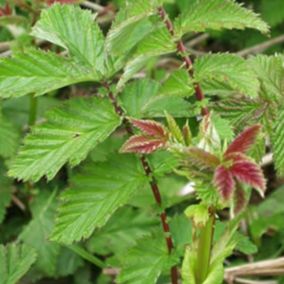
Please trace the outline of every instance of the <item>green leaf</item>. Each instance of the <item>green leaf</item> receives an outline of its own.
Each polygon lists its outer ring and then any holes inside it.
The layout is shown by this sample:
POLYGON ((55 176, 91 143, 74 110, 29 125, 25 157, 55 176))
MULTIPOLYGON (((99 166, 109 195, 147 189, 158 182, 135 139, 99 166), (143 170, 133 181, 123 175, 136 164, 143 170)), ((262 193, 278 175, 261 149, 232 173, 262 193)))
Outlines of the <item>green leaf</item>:
POLYGON ((237 232, 235 237, 237 241, 237 244, 235 249, 247 255, 252 255, 256 253, 257 251, 257 246, 246 236, 242 234, 237 232))
POLYGON ((188 247, 187 246, 185 253, 184 259, 182 265, 181 275, 182 275, 183 284, 196 284, 195 275, 195 268, 197 260, 196 253, 192 248, 188 247))
POLYGON ((146 238, 140 241, 138 245, 130 250, 125 256, 122 266, 122 271, 118 277, 118 283, 133 284, 143 284, 156 283, 157 280, 162 272, 168 270, 179 261, 178 257, 173 254, 169 256, 167 249, 166 244, 162 235, 150 238, 146 238))
POLYGON ((59 56, 50 52, 46 52, 34 49, 30 49, 25 52, 6 59, 0 60, 0 97, 5 98, 22 96, 33 93, 38 96, 59 88, 80 82, 87 81, 92 81, 101 79, 93 70, 88 69, 82 65, 76 64, 73 60, 59 56))
POLYGON ((160 86, 157 82, 147 79, 143 79, 132 82, 126 86, 124 90, 120 96, 122 104, 126 111, 128 115, 137 118, 141 118, 145 117, 149 118, 158 117, 165 117, 165 110, 170 114, 175 117, 184 117, 189 115, 190 104, 181 97, 171 96, 158 95, 158 90, 160 86))
POLYGON ((268 25, 259 18, 257 14, 253 13, 251 10, 244 8, 239 4, 233 0, 197 0, 175 20, 175 29, 178 35, 181 36, 186 33, 191 32, 202 32, 209 29, 213 30, 230 29, 241 29, 249 28, 256 29, 266 34, 269 30, 268 25))
POLYGON ((234 137, 234 133, 230 124, 229 121, 222 118, 218 115, 215 112, 212 116, 212 121, 215 128, 219 136, 222 140, 227 140, 225 141, 230 142, 234 137))
POLYGON ((19 153, 10 168, 9 175, 24 180, 38 181, 41 177, 46 176, 48 180, 52 179, 64 164, 68 162, 73 166, 79 164, 95 146, 105 140, 115 129, 120 123, 120 119, 115 113, 112 105, 107 99, 94 98, 81 98, 71 100, 63 106, 49 112, 47 116, 47 122, 34 127, 31 133, 27 136, 19 153))
POLYGON ((191 96, 194 94, 194 90, 193 83, 187 71, 183 69, 179 69, 171 73, 169 77, 164 81, 159 89, 159 95, 169 95, 186 97, 191 96))
POLYGON ((50 194, 46 191, 42 190, 36 198, 31 205, 31 209, 33 217, 31 221, 24 229, 18 238, 30 247, 34 248, 38 256, 37 260, 34 267, 47 276, 52 276, 56 273, 57 259, 60 248, 58 244, 50 242, 48 238, 53 228, 55 219, 56 201, 56 191, 50 194))
POLYGON ((81 9, 80 7, 72 5, 64 5, 56 4, 51 6, 51 8, 42 11, 40 19, 33 28, 32 35, 60 46, 67 50, 75 59, 87 67, 92 68, 98 71, 101 71, 104 60, 104 37, 98 25, 94 20, 90 11, 81 9))
POLYGON ((199 205, 191 205, 188 207, 186 209, 184 213, 188 218, 192 218, 195 225, 200 226, 205 226, 205 225, 209 218, 208 207, 202 204, 197 204, 199 205))
POLYGON ((270 56, 262 55, 258 55, 249 59, 249 63, 259 79, 261 84, 261 88, 260 93, 265 99, 269 100, 274 99, 274 100, 279 99, 281 100, 284 94, 284 60, 283 56, 279 55, 270 56))
POLYGON ((20 278, 27 272, 36 259, 36 255, 35 250, 25 245, 15 244, 10 244, 6 246, 0 245, 0 273, 1 277, 0 280, 0 284, 14 284, 19 283, 20 278))
POLYGON ((15 154, 19 144, 19 133, 16 127, 11 123, 3 117, 0 114, 0 156, 1 156, 5 158, 9 158, 13 156, 15 154))
POLYGON ((159 224, 157 218, 154 216, 130 207, 124 207, 116 212, 109 220, 106 226, 95 231, 93 235, 87 244, 88 250, 94 253, 97 253, 102 255, 106 255, 114 253, 118 256, 126 250, 136 245, 138 241, 144 237, 149 236, 153 230, 159 224))
POLYGON ((279 175, 284 175, 284 108, 282 107, 278 112, 277 117, 274 122, 273 125, 273 132, 271 140, 272 144, 273 152, 273 158, 275 163, 275 167, 279 175))
POLYGON ((83 172, 74 176, 71 181, 71 189, 67 190, 62 196, 63 203, 59 209, 59 213, 56 226, 52 235, 52 239, 59 242, 67 243, 67 244, 89 237, 95 228, 102 227, 116 210, 127 202, 137 190, 143 188, 148 181, 138 160, 128 155, 115 155, 108 161, 103 163, 91 164, 84 168, 83 172))
POLYGON ((1 224, 4 219, 6 210, 6 208, 10 203, 12 196, 12 184, 11 180, 6 177, 6 173, 4 168, 0 163, 0 197, 1 195, 0 202, 0 222, 1 224))
POLYGON ((251 97, 256 97, 258 93, 259 87, 259 83, 255 74, 245 60, 235 55, 229 54, 210 54, 198 58, 194 64, 195 72, 195 79, 201 84, 204 89, 206 93, 210 93, 217 94, 224 92, 229 92, 230 93, 235 92, 244 94, 251 97))

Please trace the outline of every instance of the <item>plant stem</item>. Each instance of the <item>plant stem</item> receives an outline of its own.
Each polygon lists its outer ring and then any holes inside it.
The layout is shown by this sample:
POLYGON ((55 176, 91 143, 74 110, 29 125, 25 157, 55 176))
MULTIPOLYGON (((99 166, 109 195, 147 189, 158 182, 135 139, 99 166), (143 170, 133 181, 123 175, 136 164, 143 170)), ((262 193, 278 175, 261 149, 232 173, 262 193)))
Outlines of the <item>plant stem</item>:
POLYGON ((34 95, 30 95, 29 117, 29 121, 28 122, 29 126, 33 126, 35 124, 37 116, 37 103, 38 103, 37 99, 34 95))
MULTIPOLYGON (((167 220, 167 216, 166 212, 162 207, 162 199, 158 185, 157 181, 153 175, 153 172, 147 159, 143 154, 140 158, 140 160, 146 176, 150 178, 150 182, 149 183, 156 203, 162 211, 160 215, 161 224, 165 235, 165 240, 167 245, 168 253, 171 254, 174 247, 172 238, 170 232, 170 228, 167 220)), ((111 91, 108 84, 103 84, 108 91, 108 96, 113 105, 114 108, 117 114, 122 118, 124 127, 129 135, 133 135, 134 132, 129 122, 125 117, 124 111, 118 103, 115 96, 111 91)), ((178 271, 176 266, 171 268, 171 280, 172 284, 178 284, 178 271)))
MULTIPOLYGON (((182 40, 180 39, 177 44, 177 53, 180 54, 180 55, 184 62, 189 75, 192 78, 194 74, 193 66, 191 58, 187 55, 186 47, 185 46, 182 40)), ((164 22, 166 27, 171 35, 174 36, 174 28, 172 23, 163 7, 162 6, 158 8, 158 12, 160 17, 163 21, 164 22)), ((205 97, 203 92, 199 84, 195 83, 194 87, 196 96, 197 101, 203 101, 205 97)), ((206 115, 210 112, 209 111, 207 107, 202 107, 201 112, 202 115, 206 115)))
POLYGON ((215 219, 215 214, 211 212, 209 218, 204 227, 200 229, 197 252, 197 262, 195 274, 196 282, 196 284, 201 284, 204 282, 208 275, 210 265, 211 251, 213 238, 215 219))

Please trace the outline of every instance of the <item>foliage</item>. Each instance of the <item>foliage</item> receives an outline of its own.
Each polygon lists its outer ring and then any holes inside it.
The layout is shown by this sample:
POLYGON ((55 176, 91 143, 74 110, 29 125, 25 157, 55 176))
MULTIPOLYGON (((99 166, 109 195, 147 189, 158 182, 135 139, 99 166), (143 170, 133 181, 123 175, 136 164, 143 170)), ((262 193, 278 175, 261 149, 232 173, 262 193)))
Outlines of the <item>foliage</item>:
POLYGON ((284 171, 283 119, 284 57, 279 53, 245 57, 233 52, 261 39, 271 31, 272 37, 282 31, 284 17, 281 9, 275 8, 274 1, 247 1, 249 5, 232 0, 140 0, 88 1, 54 0, 0 1, 1 46, 0 73, 0 241, 0 283, 42 283, 47 279, 53 283, 153 283, 220 284, 225 281, 228 256, 233 265, 245 261, 244 255, 254 255, 255 260, 282 255, 284 234, 281 186, 276 192, 284 171), (210 39, 198 44, 199 34, 205 32, 210 39), (267 165, 261 160, 266 153, 274 158, 267 165), (239 225, 241 221, 246 224, 246 231, 242 232, 239 225), (252 189, 256 189, 262 198, 269 196, 262 202, 252 189))

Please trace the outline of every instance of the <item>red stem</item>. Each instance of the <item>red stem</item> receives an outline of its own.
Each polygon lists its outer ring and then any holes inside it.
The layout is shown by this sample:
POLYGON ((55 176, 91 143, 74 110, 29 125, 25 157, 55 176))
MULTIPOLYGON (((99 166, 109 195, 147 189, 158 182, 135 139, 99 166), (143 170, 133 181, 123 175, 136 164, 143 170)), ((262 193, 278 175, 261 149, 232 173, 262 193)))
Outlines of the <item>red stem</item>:
MULTIPOLYGON (((150 182, 149 182, 156 204, 162 209, 162 199, 160 191, 158 185, 157 181, 153 175, 153 172, 151 168, 149 163, 144 155, 140 156, 140 160, 146 176, 150 178, 150 182)), ((118 103, 114 95, 111 91, 108 84, 103 84, 108 91, 108 96, 113 105, 116 112, 123 120, 123 124, 126 130, 129 135, 133 135, 134 132, 129 121, 125 118, 123 109, 121 107, 118 103)), ((174 248, 173 241, 171 236, 169 224, 168 225, 166 210, 165 212, 164 208, 160 214, 161 223, 165 236, 165 240, 167 245, 168 253, 170 254, 174 248)), ((171 268, 171 276, 172 284, 178 284, 178 271, 176 266, 171 268)))
MULTIPOLYGON (((185 64, 185 65, 190 77, 193 78, 194 73, 192 60, 191 59, 187 54, 186 48, 182 40, 180 39, 177 44, 177 53, 179 53, 185 64)), ((158 7, 158 12, 160 16, 164 23, 165 23, 166 27, 171 35, 174 36, 174 28, 172 23, 163 7, 158 7)), ((196 98, 199 101, 203 101, 205 97, 203 92, 199 84, 197 82, 194 86, 196 98)), ((202 107, 201 112, 202 116, 209 114, 209 111, 207 107, 202 107)))

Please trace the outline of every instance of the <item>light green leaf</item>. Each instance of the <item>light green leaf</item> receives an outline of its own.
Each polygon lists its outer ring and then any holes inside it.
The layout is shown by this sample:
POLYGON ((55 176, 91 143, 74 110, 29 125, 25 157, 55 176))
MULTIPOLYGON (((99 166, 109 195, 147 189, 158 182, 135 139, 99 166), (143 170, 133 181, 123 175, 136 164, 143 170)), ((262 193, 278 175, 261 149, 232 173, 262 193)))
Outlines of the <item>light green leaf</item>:
POLYGON ((215 112, 212 116, 212 122, 219 136, 222 140, 226 140, 226 142, 230 142, 234 137, 234 133, 230 124, 228 120, 222 118, 218 115, 215 112))
POLYGON ((25 245, 15 244, 10 244, 6 246, 0 245, 0 273, 1 277, 0 280, 0 284, 14 284, 19 283, 20 278, 27 272, 36 259, 36 255, 35 250, 25 245))
POLYGON ((155 283, 163 271, 168 270, 174 265, 178 263, 179 258, 173 254, 171 255, 168 254, 166 244, 163 239, 163 235, 145 239, 140 241, 137 247, 132 248, 125 256, 122 267, 122 271, 118 278, 118 283, 130 284, 144 284, 155 283))
POLYGON ((189 115, 190 109, 190 104, 181 97, 174 96, 170 96, 158 95, 158 90, 160 87, 159 83, 148 79, 141 79, 133 82, 127 85, 124 90, 120 96, 122 104, 126 111, 128 115, 136 118, 149 117, 165 117, 165 110, 170 114, 175 117, 184 117, 189 115))
POLYGON ((21 240, 30 247, 34 248, 36 251, 38 256, 37 260, 35 264, 36 269, 43 273, 47 276, 52 276, 56 273, 57 259, 60 248, 58 244, 50 242, 48 238, 54 225, 56 202, 56 191, 50 194, 46 191, 42 190, 40 194, 35 199, 31 205, 31 207, 33 218, 20 235, 19 238, 21 240))
POLYGON ((0 60, 0 97, 5 98, 23 96, 29 94, 42 95, 53 90, 55 90, 65 86, 85 81, 95 81, 101 79, 95 72, 80 65, 71 60, 52 53, 33 49, 31 49, 21 54, 15 55, 14 57, 0 60))
POLYGON ((197 260, 196 253, 194 250, 189 247, 187 247, 185 252, 185 256, 182 264, 182 268, 181 272, 182 276, 183 284, 196 284, 195 275, 195 268, 197 260))
POLYGON ((10 168, 9 175, 24 180, 38 181, 41 177, 46 176, 48 180, 52 179, 64 164, 68 162, 73 166, 79 164, 96 145, 106 139, 115 129, 120 123, 120 119, 115 113, 112 105, 108 100, 92 97, 94 98, 83 98, 71 100, 63 106, 49 112, 47 116, 47 122, 34 127, 31 133, 26 138, 23 145, 20 150, 18 155, 15 159, 10 168))
POLYGON ((261 84, 261 88, 260 93, 264 98, 269 100, 274 99, 279 99, 281 100, 284 94, 284 57, 280 55, 269 56, 263 55, 258 55, 249 59, 249 63, 259 79, 261 84))
POLYGON ((205 225, 209 218, 208 207, 202 204, 197 204, 199 205, 191 205, 188 207, 186 209, 184 213, 188 218, 192 218, 195 225, 196 224, 198 226, 205 226, 205 225))
POLYGON ((104 37, 97 23, 94 21, 93 16, 90 11, 81 9, 80 7, 72 5, 65 5, 55 4, 50 8, 43 11, 39 20, 33 28, 32 35, 60 46, 69 51, 70 55, 74 57, 78 61, 88 67, 100 71, 102 70, 102 66, 104 59, 104 37))
POLYGON ((259 83, 255 74, 245 60, 235 55, 231 54, 210 54, 198 58, 194 64, 195 72, 195 79, 200 83, 207 93, 220 94, 218 93, 226 92, 233 93, 231 92, 244 94, 251 97, 256 97, 258 93, 259 87, 259 83))
POLYGON ((170 74, 170 76, 164 81, 159 89, 159 94, 162 95, 166 95, 181 96, 186 97, 191 96, 194 94, 194 90, 193 83, 188 73, 185 69, 179 69, 170 74))
POLYGON ((178 35, 181 36, 186 33, 191 32, 202 32, 209 29, 213 30, 230 29, 242 29, 249 28, 256 29, 264 33, 268 33, 269 29, 267 24, 259 18, 259 16, 250 10, 243 7, 234 0, 197 0, 175 20, 175 29, 178 35))
POLYGON ((138 160, 130 156, 124 155, 115 155, 107 162, 89 165, 79 174, 73 177, 71 181, 71 189, 67 190, 62 196, 63 203, 59 209, 59 213, 56 226, 52 235, 52 239, 59 242, 67 243, 67 244, 89 237, 95 228, 102 227, 116 210, 127 202, 137 190, 143 188, 148 181, 138 160))
POLYGON ((284 108, 282 107, 278 112, 277 117, 275 120, 273 124, 273 132, 271 140, 272 144, 273 152, 273 157, 275 164, 276 169, 279 175, 284 175, 284 108))

